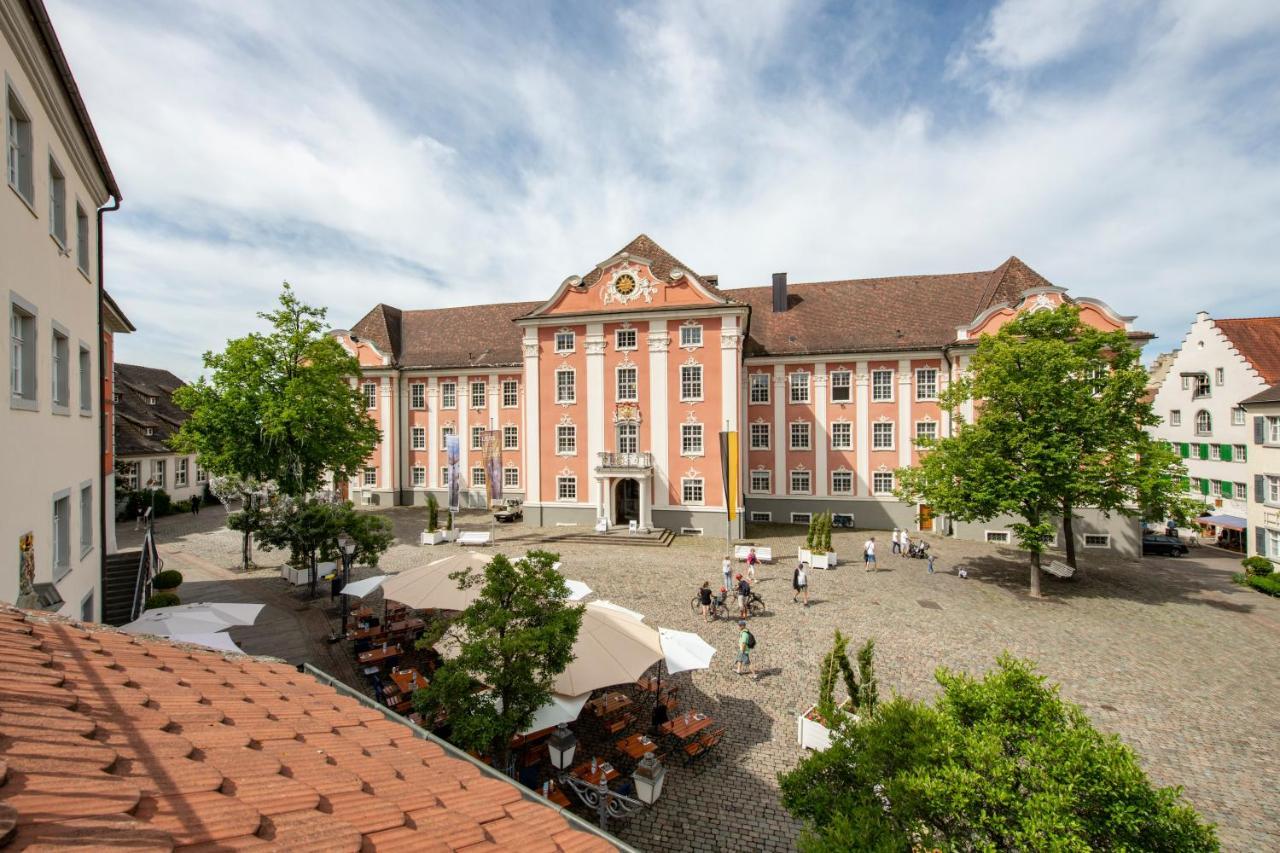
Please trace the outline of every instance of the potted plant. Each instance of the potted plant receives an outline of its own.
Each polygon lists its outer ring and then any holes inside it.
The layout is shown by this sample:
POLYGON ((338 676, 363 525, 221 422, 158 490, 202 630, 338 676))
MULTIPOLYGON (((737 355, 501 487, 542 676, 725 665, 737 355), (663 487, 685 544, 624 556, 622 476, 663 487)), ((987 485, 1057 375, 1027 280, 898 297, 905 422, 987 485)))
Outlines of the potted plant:
POLYGON ((847 654, 848 641, 837 629, 831 651, 824 657, 819 674, 819 694, 817 703, 798 716, 798 742, 804 748, 824 750, 830 746, 831 732, 847 718, 856 723, 863 715, 873 712, 878 700, 878 691, 874 669, 874 640, 869 638, 858 653, 858 673, 854 671, 847 654), (834 701, 837 677, 843 681, 848 698, 840 703, 834 701))
POLYGON ((831 569, 837 565, 837 556, 831 546, 832 516, 830 512, 820 514, 815 518, 816 530, 810 553, 810 565, 816 569, 831 569))
POLYGON ((436 545, 445 541, 444 535, 439 529, 439 506, 438 501, 433 493, 428 493, 427 504, 428 525, 426 530, 420 534, 420 545, 436 545))
POLYGON ((181 572, 177 570, 169 569, 157 573, 152 579, 152 589, 156 592, 171 592, 176 596, 176 591, 183 581, 183 576, 181 572))
POLYGON ((812 565, 812 553, 815 542, 817 520, 820 514, 811 514, 806 537, 805 544, 798 549, 798 561, 812 565))
POLYGON ((451 510, 446 516, 445 527, 443 534, 443 541, 448 542, 456 541, 457 533, 453 526, 453 514, 451 510))

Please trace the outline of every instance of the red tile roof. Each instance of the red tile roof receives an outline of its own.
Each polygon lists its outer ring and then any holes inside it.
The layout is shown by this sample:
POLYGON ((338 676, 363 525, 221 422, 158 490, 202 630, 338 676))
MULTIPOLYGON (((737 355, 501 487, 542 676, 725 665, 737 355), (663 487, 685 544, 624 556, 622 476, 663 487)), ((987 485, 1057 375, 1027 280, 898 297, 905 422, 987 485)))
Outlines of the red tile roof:
POLYGON ((1280 316, 1268 317, 1225 319, 1214 320, 1214 325, 1222 331, 1240 353, 1262 377, 1263 382, 1269 385, 1280 382, 1280 316))
POLYGON ((71 846, 167 851, 177 847, 192 850, 454 850, 471 845, 527 850, 615 850, 605 838, 574 829, 555 809, 524 796, 517 785, 491 777, 370 708, 286 664, 215 653, 6 607, 0 609, 0 844, 10 840, 17 849, 65 849, 71 846))

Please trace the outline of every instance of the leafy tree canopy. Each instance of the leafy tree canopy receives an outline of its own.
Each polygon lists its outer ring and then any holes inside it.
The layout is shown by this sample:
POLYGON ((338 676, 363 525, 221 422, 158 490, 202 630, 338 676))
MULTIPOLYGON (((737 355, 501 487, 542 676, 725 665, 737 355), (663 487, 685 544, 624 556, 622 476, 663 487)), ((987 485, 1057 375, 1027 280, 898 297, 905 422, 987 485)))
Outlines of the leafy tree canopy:
POLYGON ((1213 851, 1219 847, 1214 828, 1202 822, 1176 788, 1154 788, 1140 767, 1135 754, 1116 737, 1098 732, 1079 708, 1062 700, 1029 663, 1006 655, 981 680, 940 669, 936 676, 944 692, 934 707, 898 696, 858 723, 846 718, 828 750, 809 755, 792 771, 780 775, 784 806, 810 827, 799 844, 804 851, 1020 850, 1213 851))

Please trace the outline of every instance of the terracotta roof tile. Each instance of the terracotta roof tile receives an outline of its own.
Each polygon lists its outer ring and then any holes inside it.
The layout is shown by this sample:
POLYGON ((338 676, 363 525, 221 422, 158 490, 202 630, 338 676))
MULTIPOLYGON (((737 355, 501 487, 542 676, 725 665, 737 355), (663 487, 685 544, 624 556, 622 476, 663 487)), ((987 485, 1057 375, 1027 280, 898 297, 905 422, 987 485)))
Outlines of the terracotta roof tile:
POLYGON ((478 821, 468 816, 443 807, 436 807, 412 811, 407 814, 406 824, 421 831, 430 836, 439 838, 455 849, 487 840, 484 830, 478 821))
POLYGON ((0 789, 0 801, 18 810, 20 824, 107 814, 125 814, 138 805, 141 795, 138 788, 124 779, 95 771, 78 774, 63 773, 50 775, 10 771, 4 784, 0 789))
POLYGON ((551 836, 541 830, 510 818, 506 817, 483 824, 485 831, 490 840, 511 849, 529 853, 556 853, 557 847, 551 836))
POLYGON ((12 843, 13 849, 20 849, 29 853, 49 853, 80 848, 98 850, 127 850, 131 853, 148 853, 173 850, 173 839, 168 833, 150 826, 128 815, 109 815, 22 825, 12 843))
POLYGON ((137 786, 143 795, 153 796, 216 791, 224 784, 224 776, 217 769, 203 762, 185 758, 169 757, 160 762, 153 758, 137 760, 122 759, 113 766, 111 773, 137 786))
POLYGON ((404 825, 405 819, 404 811, 392 801, 359 791, 332 794, 321 796, 319 807, 321 812, 329 814, 354 826, 363 834, 367 834, 404 825))
POLYGON ((137 805, 135 816, 154 827, 170 833, 177 845, 197 844, 253 834, 259 829, 262 815, 256 809, 235 798, 216 792, 200 792, 144 797, 137 805))
POLYGON ((236 853, 236 851, 276 851, 280 848, 256 835, 246 835, 235 838, 218 840, 196 845, 188 845, 181 848, 182 853, 236 853))
POLYGON ((226 779, 220 789, 223 793, 251 803, 264 815, 276 815, 300 810, 315 809, 320 802, 320 795, 313 787, 293 779, 277 775, 246 778, 226 779))
POLYGON ((1280 316, 1268 317, 1228 319, 1215 320, 1214 324, 1224 333, 1241 354, 1261 376, 1264 383, 1271 385, 1280 382, 1280 316))
POLYGON ((403 826, 396 828, 382 831, 365 836, 361 853, 450 853, 454 848, 442 841, 418 830, 403 826))
POLYGON ((265 816, 259 834, 262 838, 273 843, 277 849, 294 853, 324 853, 361 850, 362 834, 351 824, 317 810, 306 810, 277 815, 265 816))
POLYGON ((573 830, 566 830, 553 836, 560 850, 566 853, 607 853, 611 851, 617 851, 615 847, 599 837, 573 830))

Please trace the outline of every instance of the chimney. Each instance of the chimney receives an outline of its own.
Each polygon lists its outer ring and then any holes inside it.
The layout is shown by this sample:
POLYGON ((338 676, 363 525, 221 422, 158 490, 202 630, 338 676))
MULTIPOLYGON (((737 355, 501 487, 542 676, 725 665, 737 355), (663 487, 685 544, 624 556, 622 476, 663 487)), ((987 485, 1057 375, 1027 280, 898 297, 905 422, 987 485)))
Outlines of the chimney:
POLYGON ((718 275, 704 275, 701 277, 704 283, 713 288, 718 288, 718 275))
POLYGON ((774 273, 772 277, 772 307, 774 313, 781 313, 787 311, 787 273, 783 272, 779 273, 774 273))

